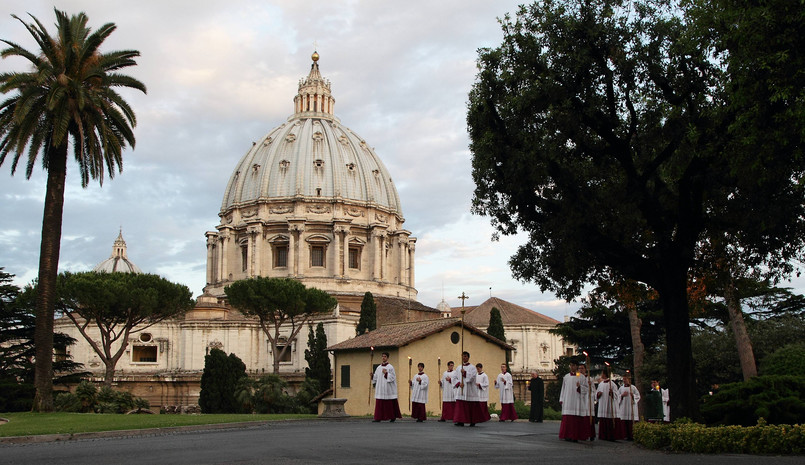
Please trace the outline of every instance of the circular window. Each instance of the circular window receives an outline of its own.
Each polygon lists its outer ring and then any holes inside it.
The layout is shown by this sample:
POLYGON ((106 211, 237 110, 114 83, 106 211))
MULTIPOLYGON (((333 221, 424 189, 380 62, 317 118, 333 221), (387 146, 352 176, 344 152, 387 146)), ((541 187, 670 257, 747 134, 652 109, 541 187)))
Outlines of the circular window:
POLYGON ((152 339, 152 335, 149 333, 141 333, 139 337, 140 341, 143 342, 150 342, 152 339))
POLYGON ((452 343, 454 344, 458 344, 460 341, 460 337, 459 333, 454 331, 451 335, 450 338, 452 343))

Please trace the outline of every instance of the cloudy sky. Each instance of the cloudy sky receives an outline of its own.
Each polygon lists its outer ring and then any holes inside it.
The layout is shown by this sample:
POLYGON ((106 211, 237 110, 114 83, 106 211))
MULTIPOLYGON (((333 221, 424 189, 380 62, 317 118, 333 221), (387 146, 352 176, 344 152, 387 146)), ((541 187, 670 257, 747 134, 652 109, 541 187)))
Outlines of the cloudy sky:
MULTIPOLYGON (((401 196, 406 227, 418 238, 416 253, 416 284, 421 302, 434 306, 444 297, 451 306, 461 306, 457 296, 464 292, 470 297, 466 305, 480 305, 490 294, 560 319, 578 307, 512 278, 507 263, 523 237, 493 240, 489 219, 470 214, 473 186, 465 118, 468 92, 475 78, 477 48, 498 46, 503 38, 497 18, 515 10, 519 2, 506 0, 385 1, 381 0, 324 1, 180 0, 55 0, 55 6, 71 14, 85 11, 93 28, 112 21, 118 26, 102 50, 136 49, 142 53, 137 66, 126 71, 146 84, 149 94, 125 93, 138 118, 135 150, 125 150, 123 173, 82 190, 73 162, 68 169, 60 270, 86 271, 109 256, 120 227, 127 242, 129 258, 145 270, 187 285, 196 296, 205 284, 205 231, 214 230, 226 182, 239 159, 253 144, 290 115, 299 79, 307 75, 314 43, 319 51, 321 73, 332 82, 337 117, 374 147, 392 175, 401 196)), ((0 169, 0 265, 22 285, 36 278, 46 174, 40 168, 26 181, 23 167, 12 177, 8 160, 0 169)), ((33 14, 53 32, 53 0, 3 0, 0 10, 0 38, 14 41, 33 51, 36 44, 21 24, 10 16, 33 14)), ((25 62, 0 59, 0 70, 23 70, 25 62)))

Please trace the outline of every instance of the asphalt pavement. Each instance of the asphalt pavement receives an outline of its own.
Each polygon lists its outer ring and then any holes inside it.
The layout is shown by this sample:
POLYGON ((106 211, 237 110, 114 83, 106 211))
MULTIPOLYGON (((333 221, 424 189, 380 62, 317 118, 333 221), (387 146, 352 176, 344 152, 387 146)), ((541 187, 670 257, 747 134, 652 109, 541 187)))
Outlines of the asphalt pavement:
POLYGON ((802 457, 753 456, 736 454, 713 455, 679 454, 645 450, 629 442, 590 441, 574 443, 558 439, 559 422, 531 423, 527 421, 505 422, 492 421, 471 427, 460 427, 431 420, 419 423, 409 419, 377 423, 365 418, 351 418, 342 420, 304 420, 203 426, 19 439, 0 438, 0 464, 177 464, 374 464, 503 463, 512 464, 532 462, 547 463, 594 463, 602 465, 632 463, 657 465, 682 463, 689 464, 802 464, 802 457))

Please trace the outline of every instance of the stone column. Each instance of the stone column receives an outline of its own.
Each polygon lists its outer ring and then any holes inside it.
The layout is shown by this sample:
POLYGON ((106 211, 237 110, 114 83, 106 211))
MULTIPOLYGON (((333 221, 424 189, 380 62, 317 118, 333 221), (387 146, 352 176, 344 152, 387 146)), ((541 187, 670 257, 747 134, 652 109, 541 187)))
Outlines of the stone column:
POLYGON ((229 269, 228 264, 228 254, 229 250, 228 244, 231 236, 229 231, 224 231, 220 234, 221 246, 221 261, 220 265, 221 271, 220 280, 224 281, 228 280, 229 269))
POLYGON ((409 271, 409 287, 415 287, 415 270, 414 266, 415 262, 415 246, 416 238, 408 238, 409 256, 409 265, 408 263, 409 271))
POLYGON ((215 257, 217 250, 216 244, 217 240, 217 234, 213 232, 206 232, 207 244, 207 257, 206 282, 208 285, 215 282, 216 268, 215 270, 216 261, 215 257))
POLYGON ((248 235, 248 252, 249 256, 248 277, 253 277, 260 274, 259 266, 261 258, 260 253, 261 249, 260 244, 261 240, 259 226, 249 226, 247 231, 248 235))

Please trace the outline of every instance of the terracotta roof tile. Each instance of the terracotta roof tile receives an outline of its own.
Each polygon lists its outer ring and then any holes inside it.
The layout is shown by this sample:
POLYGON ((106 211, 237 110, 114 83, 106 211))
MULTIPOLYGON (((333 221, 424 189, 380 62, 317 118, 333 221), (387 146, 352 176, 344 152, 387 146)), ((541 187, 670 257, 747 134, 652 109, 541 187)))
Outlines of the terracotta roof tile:
MULTIPOLYGON (((379 327, 375 330, 331 346, 326 350, 341 351, 367 349, 372 347, 376 349, 401 347, 418 340, 452 327, 461 327, 461 318, 435 318, 435 319, 413 322, 390 324, 379 327)), ((499 340, 465 322, 464 329, 484 338, 506 349, 514 349, 514 347, 499 340)))
MULTIPOLYGON (((484 327, 488 327, 491 309, 494 307, 500 311, 502 320, 504 325, 546 325, 553 326, 561 322, 552 318, 529 309, 506 301, 498 298, 492 297, 476 307, 466 307, 465 322, 478 326, 484 327)), ((459 308, 453 308, 454 315, 458 309, 459 308)))

